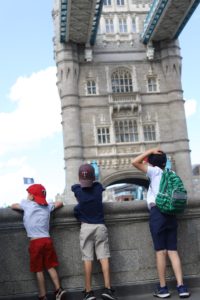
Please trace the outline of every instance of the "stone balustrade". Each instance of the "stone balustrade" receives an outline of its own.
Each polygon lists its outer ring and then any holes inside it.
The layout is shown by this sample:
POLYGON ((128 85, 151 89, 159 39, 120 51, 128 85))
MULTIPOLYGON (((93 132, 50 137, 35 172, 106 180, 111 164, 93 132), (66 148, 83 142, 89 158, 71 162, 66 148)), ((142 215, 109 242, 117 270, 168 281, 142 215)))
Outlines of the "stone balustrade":
MULTIPOLYGON (((129 286, 154 283, 158 281, 155 263, 155 256, 149 231, 148 222, 148 213, 145 201, 132 201, 134 202, 112 203, 104 203, 106 225, 108 226, 111 252, 111 277, 113 286, 129 286)), ((8 209, 0 209, 0 299, 13 299, 17 296, 21 299, 25 296, 27 297, 32 294, 37 294, 37 286, 34 274, 29 272, 29 263, 28 246, 29 242, 24 229, 22 221, 23 213, 6 208, 8 209)), ((84 285, 84 277, 80 251, 79 248, 79 231, 80 225, 73 216, 73 209, 74 205, 66 205, 66 206, 52 213, 51 224, 51 234, 53 238, 60 263, 58 270, 62 285, 65 288, 70 292, 79 291, 83 289, 84 285)), ((200 264, 199 260, 200 250, 200 203, 199 199, 193 199, 189 201, 188 207, 185 213, 179 217, 179 234, 178 245, 183 267, 184 276, 187 278, 200 278, 200 264)), ((102 288, 103 284, 101 270, 98 262, 95 261, 93 272, 93 285, 94 289, 102 288)), ((167 271, 168 280, 173 280, 173 273, 169 264, 167 271)), ((54 289, 47 275, 47 287, 50 292, 54 289)))

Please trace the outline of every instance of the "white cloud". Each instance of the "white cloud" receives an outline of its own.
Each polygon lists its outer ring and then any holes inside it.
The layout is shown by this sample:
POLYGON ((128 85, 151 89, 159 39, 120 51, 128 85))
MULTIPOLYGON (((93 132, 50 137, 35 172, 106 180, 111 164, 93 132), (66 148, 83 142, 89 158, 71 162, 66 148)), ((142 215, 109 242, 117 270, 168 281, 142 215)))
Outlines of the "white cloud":
POLYGON ((190 99, 186 100, 185 104, 185 108, 186 118, 187 118, 195 114, 197 110, 197 101, 194 99, 190 99))
POLYGON ((50 67, 35 73, 28 77, 19 77, 11 88, 9 97, 11 101, 16 103, 16 108, 14 111, 7 113, 4 112, 0 113, 0 154, 5 154, 7 151, 26 148, 26 147, 31 145, 32 143, 53 135, 55 133, 61 131, 61 118, 60 111, 61 113, 60 100, 58 94, 56 83, 56 67, 50 67))
POLYGON ((10 159, 0 161, 0 181, 1 185, 0 192, 0 208, 5 207, 13 203, 19 202, 27 197, 27 193, 26 190, 28 186, 24 184, 23 179, 25 177, 30 177, 34 179, 35 183, 41 183, 46 187, 47 191, 47 200, 50 201, 55 200, 55 196, 59 193, 63 192, 65 183, 64 178, 64 170, 59 166, 60 161, 57 161, 57 168, 52 168, 51 161, 49 161, 48 168, 46 168, 46 162, 42 165, 36 161, 37 162, 32 163, 33 154, 29 156, 27 152, 27 156, 14 157, 10 159), (50 172, 51 168, 53 170, 54 171, 50 172))
POLYGON ((28 158, 24 157, 19 157, 21 158, 12 158, 8 160, 3 161, 1 162, 0 160, 0 168, 2 169, 17 167, 21 166, 26 160, 28 158))
MULTIPOLYGON (((26 190, 27 186, 23 184, 23 177, 27 174, 32 174, 34 178, 36 171, 32 168, 26 163, 24 163, 21 167, 14 171, 10 172, 6 174, 0 175, 1 188, 0 193, 0 207, 3 207, 13 203, 19 202, 21 199, 25 199, 27 197, 27 193, 26 190)), ((23 157, 22 160, 24 161, 23 157)), ((19 161, 20 163, 20 158, 19 161)))
MULTIPOLYGON (((23 177, 31 177, 47 185, 49 197, 53 199, 55 195, 63 190, 63 169, 57 170, 52 174, 46 174, 46 169, 41 167, 41 158, 37 160, 37 155, 41 155, 37 152, 32 151, 34 146, 39 144, 40 141, 45 141, 46 138, 53 141, 54 137, 58 136, 57 133, 61 133, 62 129, 61 124, 61 107, 56 84, 56 67, 51 67, 37 72, 25 77, 19 77, 11 88, 9 95, 9 100, 14 103, 15 109, 10 112, 0 112, 0 181, 1 185, 0 194, 0 207, 16 202, 19 202, 22 198, 27 197, 26 186, 23 182, 23 177), (56 173, 56 178, 53 177, 54 173, 56 173), (52 137, 52 139, 47 138, 52 137)), ((51 162, 49 162, 48 167, 51 168, 51 162)), ((48 163, 45 160, 44 165, 48 163)))

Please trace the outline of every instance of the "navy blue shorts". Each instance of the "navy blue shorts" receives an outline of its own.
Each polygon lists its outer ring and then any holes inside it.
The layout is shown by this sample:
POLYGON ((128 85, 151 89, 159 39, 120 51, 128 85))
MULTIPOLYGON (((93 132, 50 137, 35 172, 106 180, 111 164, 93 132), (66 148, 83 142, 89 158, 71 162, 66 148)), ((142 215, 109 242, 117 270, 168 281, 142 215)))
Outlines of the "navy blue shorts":
POLYGON ((177 221, 176 217, 177 216, 164 214, 159 211, 159 209, 155 206, 151 208, 150 212, 150 216, 149 225, 153 241, 155 251, 164 250, 177 250, 177 221))

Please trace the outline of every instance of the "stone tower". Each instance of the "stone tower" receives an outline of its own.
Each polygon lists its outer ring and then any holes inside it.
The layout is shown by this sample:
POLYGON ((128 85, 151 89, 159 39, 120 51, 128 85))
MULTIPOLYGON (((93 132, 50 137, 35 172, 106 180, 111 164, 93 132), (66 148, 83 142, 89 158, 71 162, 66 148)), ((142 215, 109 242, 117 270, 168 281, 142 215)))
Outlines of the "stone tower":
POLYGON ((192 179, 190 153, 184 109, 183 91, 181 84, 181 62, 180 49, 178 41, 161 41, 147 47, 141 42, 140 35, 143 29, 143 23, 152 1, 148 0, 105 0, 101 16, 95 45, 88 49, 83 45, 70 42, 60 44, 58 36, 59 18, 58 1, 56 0, 53 13, 55 30, 54 46, 57 69, 57 83, 61 101, 66 179, 66 199, 67 203, 75 201, 70 190, 72 185, 77 181, 77 170, 81 163, 96 161, 100 171, 100 181, 106 186, 116 183, 125 182, 147 185, 146 177, 131 166, 131 159, 148 148, 159 146, 170 156, 173 168, 182 177, 189 192, 192 192, 192 179))

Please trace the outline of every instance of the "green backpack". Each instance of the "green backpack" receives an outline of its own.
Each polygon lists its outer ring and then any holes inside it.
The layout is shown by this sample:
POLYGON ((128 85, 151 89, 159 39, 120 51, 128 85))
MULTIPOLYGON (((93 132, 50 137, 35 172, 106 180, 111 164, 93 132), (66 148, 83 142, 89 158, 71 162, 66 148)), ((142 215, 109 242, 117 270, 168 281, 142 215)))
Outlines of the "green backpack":
POLYGON ((156 205, 162 213, 170 214, 174 214, 181 213, 183 212, 187 204, 187 192, 180 177, 173 171, 168 171, 164 170, 161 179, 159 189, 159 191, 156 198, 156 205))

